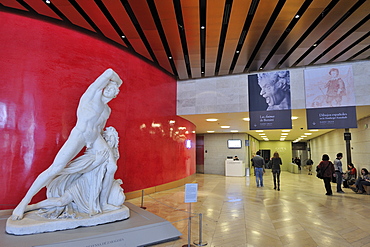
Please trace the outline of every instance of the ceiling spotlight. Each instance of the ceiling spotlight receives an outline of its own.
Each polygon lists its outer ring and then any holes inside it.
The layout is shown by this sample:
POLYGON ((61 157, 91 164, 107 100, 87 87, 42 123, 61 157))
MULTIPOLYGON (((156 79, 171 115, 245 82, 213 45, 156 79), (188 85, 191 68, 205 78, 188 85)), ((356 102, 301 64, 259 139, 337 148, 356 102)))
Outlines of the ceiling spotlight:
POLYGON ((125 35, 122 35, 121 38, 125 39, 126 38, 125 35))
POLYGON ((300 18, 300 15, 296 14, 298 15, 295 15, 295 18, 300 18))
POLYGON ((206 119, 206 121, 211 122, 215 122, 219 120, 215 118, 208 118, 210 119, 206 119))
POLYGON ((201 71, 202 74, 204 74, 204 71, 201 71))
POLYGON ((313 47, 316 47, 317 46, 316 42, 314 45, 313 43, 313 47))
POLYGON ((52 2, 50 0, 46 0, 45 3, 50 4, 52 2))
POLYGON ((239 49, 238 51, 237 49, 236 53, 240 53, 239 49))
POLYGON ((258 68, 261 70, 263 70, 263 67, 258 68))
POLYGON ((170 57, 169 55, 169 59, 172 59, 171 55, 170 57))
POLYGON ((201 26, 201 29, 205 29, 205 27, 203 26, 201 26))

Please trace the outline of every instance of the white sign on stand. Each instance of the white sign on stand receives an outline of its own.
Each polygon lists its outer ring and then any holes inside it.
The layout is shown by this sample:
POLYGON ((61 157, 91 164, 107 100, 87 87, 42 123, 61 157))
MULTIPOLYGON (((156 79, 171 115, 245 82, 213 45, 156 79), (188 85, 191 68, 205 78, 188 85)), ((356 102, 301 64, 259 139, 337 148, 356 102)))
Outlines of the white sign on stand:
POLYGON ((188 203, 197 202, 197 196, 198 188, 198 184, 194 183, 189 183, 191 184, 185 184, 185 203, 188 203))

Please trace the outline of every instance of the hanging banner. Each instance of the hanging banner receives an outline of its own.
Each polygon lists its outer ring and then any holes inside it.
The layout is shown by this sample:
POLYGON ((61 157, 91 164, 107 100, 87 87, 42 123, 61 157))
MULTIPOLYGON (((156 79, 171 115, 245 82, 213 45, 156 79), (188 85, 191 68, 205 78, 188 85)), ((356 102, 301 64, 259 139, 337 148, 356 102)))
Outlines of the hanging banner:
POLYGON ((354 83, 353 75, 351 66, 338 66, 329 68, 308 69, 304 71, 305 83, 307 126, 308 129, 330 129, 353 128, 357 128, 357 122, 355 102, 354 83))
POLYGON ((283 71, 276 71, 257 74, 248 75, 249 104, 250 124, 250 130, 275 129, 292 129, 291 114, 291 104, 290 81, 290 72, 285 70, 283 71))

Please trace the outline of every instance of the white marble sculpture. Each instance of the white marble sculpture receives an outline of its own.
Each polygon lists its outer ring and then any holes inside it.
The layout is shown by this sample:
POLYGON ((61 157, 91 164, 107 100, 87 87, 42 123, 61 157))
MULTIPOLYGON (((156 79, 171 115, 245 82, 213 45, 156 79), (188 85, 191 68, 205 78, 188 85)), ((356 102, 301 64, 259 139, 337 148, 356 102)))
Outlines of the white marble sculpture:
MULTIPOLYGON (((116 162, 119 157, 118 146, 118 133, 112 126, 103 131, 111 110, 106 103, 117 96, 122 81, 112 69, 108 69, 92 83, 82 96, 77 111, 77 122, 70 135, 56 156, 51 166, 39 175, 30 188, 7 222, 6 232, 22 236, 23 218, 26 211, 40 209, 38 215, 48 219, 74 219, 73 224, 62 222, 54 224, 52 228, 56 230, 68 229, 80 226, 93 225, 110 222, 129 217, 128 209, 122 205, 125 199, 121 186, 122 180, 114 180, 114 174, 117 169, 116 162), (32 205, 28 205, 34 195, 47 185, 47 199, 32 205), (86 218, 91 218, 99 214, 104 214, 118 210, 120 216, 100 217, 105 219, 86 222, 86 218), (74 158, 85 146, 86 152, 80 157, 74 158), (83 219, 83 223, 77 221, 83 219)), ((37 229, 26 230, 25 234, 49 231, 51 230, 37 229)))

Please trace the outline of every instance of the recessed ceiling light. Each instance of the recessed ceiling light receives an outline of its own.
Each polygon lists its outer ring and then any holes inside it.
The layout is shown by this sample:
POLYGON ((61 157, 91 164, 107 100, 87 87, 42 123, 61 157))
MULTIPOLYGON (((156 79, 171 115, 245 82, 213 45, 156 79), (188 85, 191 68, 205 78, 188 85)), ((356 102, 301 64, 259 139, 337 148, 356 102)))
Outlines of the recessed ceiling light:
POLYGON ((291 119, 294 120, 298 119, 298 117, 294 116, 292 116, 291 119))
POLYGON ((317 129, 311 129, 308 131, 312 131, 315 132, 320 130, 317 129))
POLYGON ((219 126, 224 129, 230 128, 230 126, 219 126))
POLYGON ((263 136, 267 135, 265 133, 260 133, 259 135, 263 136))
POLYGON ((206 119, 206 121, 211 122, 215 122, 219 120, 215 118, 208 118, 210 119, 206 119))
POLYGON ((207 133, 214 133, 216 131, 207 131, 207 133))
POLYGON ((250 121, 250 118, 243 118, 244 121, 250 121))
POLYGON ((232 130, 229 132, 240 132, 237 130, 232 130))
POLYGON ((292 130, 282 130, 282 132, 290 132, 292 130))
POLYGON ((256 132, 265 132, 262 130, 256 130, 256 132))
POLYGON ((289 135, 289 133, 281 133, 282 137, 283 136, 289 135))
POLYGON ((304 133, 304 135, 312 135, 312 133, 304 133))
POLYGON ((300 136, 304 138, 306 137, 308 137, 304 135, 300 136))

